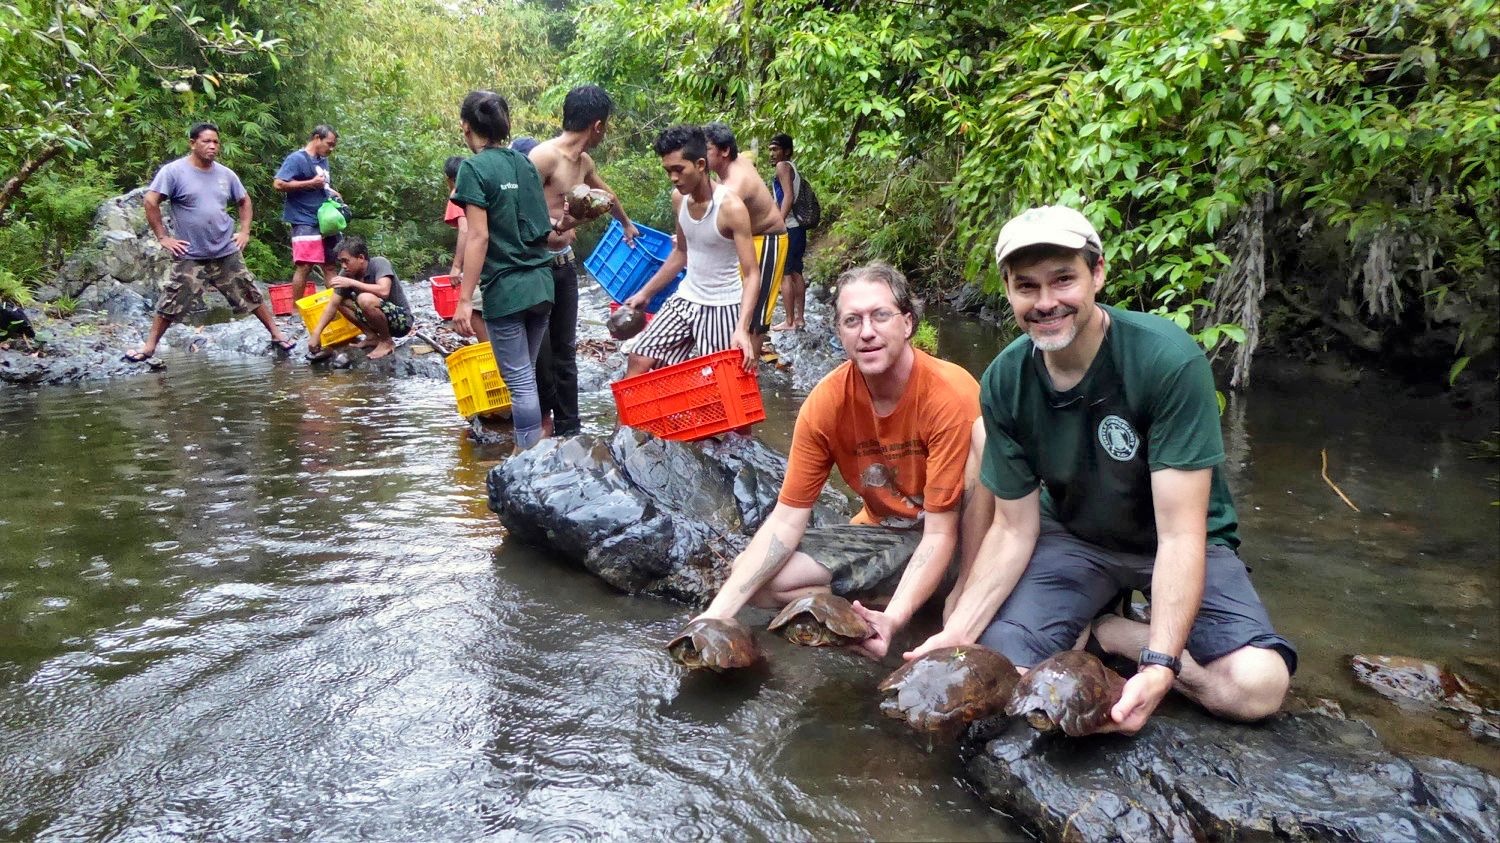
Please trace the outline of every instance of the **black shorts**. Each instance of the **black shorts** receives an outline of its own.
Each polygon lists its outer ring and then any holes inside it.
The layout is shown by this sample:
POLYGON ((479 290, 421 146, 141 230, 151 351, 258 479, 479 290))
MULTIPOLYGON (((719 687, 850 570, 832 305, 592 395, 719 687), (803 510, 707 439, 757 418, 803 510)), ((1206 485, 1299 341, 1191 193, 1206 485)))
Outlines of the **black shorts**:
POLYGON ((804 270, 804 261, 807 239, 807 229, 801 226, 788 229, 788 250, 783 273, 790 274, 802 274, 804 270))
MULTIPOLYGON (((1007 656, 1018 666, 1028 667, 1075 644, 1086 625, 1124 589, 1149 590, 1155 556, 1112 551, 1077 538, 1057 522, 1043 516, 1036 548, 1022 577, 978 642, 1007 656)), ((1206 555, 1206 574, 1203 598, 1185 649, 1202 665, 1246 646, 1274 649, 1284 658, 1290 673, 1295 673, 1298 655, 1290 642, 1275 631, 1239 557, 1227 546, 1208 544, 1206 555)))

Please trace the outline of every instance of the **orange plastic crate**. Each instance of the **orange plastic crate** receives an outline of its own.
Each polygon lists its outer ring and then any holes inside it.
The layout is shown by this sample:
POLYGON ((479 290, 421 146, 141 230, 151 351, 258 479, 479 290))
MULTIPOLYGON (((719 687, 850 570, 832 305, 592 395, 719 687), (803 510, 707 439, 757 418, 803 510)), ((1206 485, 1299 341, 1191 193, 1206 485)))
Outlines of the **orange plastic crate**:
POLYGON ((742 367, 743 356, 740 351, 733 349, 700 357, 611 384, 615 399, 621 424, 650 432, 663 440, 692 441, 760 422, 766 419, 755 371, 745 372, 742 367))

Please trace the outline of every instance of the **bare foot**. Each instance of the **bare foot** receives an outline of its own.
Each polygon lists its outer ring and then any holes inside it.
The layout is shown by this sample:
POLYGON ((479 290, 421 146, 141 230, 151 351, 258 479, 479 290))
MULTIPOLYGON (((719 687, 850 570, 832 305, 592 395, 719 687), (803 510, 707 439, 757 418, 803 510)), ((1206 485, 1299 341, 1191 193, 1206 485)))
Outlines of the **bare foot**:
POLYGON ((389 341, 383 341, 375 344, 372 351, 367 355, 367 359, 373 360, 380 359, 393 353, 395 347, 393 343, 389 341))
POLYGON ((352 344, 354 348, 367 349, 371 349, 375 348, 380 344, 377 339, 369 337, 364 337, 361 341, 352 344))
POLYGON ((783 322, 771 326, 771 331, 784 331, 793 330, 797 327, 791 323, 783 322))
POLYGON ((554 425, 553 418, 550 413, 543 416, 542 423, 542 434, 543 438, 551 438, 554 433, 554 425))
POLYGON ((801 330, 805 329, 805 320, 798 319, 793 326, 793 330, 801 330))

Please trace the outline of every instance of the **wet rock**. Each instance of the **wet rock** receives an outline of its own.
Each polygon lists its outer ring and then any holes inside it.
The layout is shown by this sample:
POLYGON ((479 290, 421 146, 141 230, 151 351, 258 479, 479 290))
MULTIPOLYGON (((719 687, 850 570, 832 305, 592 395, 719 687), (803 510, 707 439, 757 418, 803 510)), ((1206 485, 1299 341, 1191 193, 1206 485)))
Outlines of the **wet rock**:
MULTIPOLYGON (((107 279, 132 286, 141 295, 152 302, 168 279, 172 257, 157 241, 146 222, 143 204, 146 188, 142 187, 103 202, 96 212, 89 240, 68 259, 54 284, 42 289, 43 301, 63 295, 79 298, 91 286, 107 279)), ((170 203, 162 205, 163 219, 170 228, 171 213, 170 203)))
POLYGON ((805 314, 806 325, 802 330, 771 332, 771 344, 780 358, 776 367, 789 371, 792 388, 804 391, 810 389, 832 370, 847 359, 835 336, 832 304, 808 297, 805 314))
POLYGON ((469 420, 468 436, 479 445, 500 445, 513 443, 513 438, 509 422, 496 419, 489 419, 481 416, 477 416, 469 420))
POLYGON ((111 278, 106 278, 91 286, 78 299, 78 310, 101 312, 112 322, 129 323, 149 319, 152 312, 152 302, 139 291, 111 278))
POLYGON ((1356 654, 1350 659, 1355 678, 1384 696, 1395 701, 1418 702, 1468 714, 1481 714, 1487 709, 1480 699, 1487 696, 1462 676, 1448 671, 1435 664, 1408 657, 1356 654))
POLYGON ((32 312, 30 317, 36 329, 37 341, 0 343, 0 383, 23 385, 53 385, 142 373, 153 371, 150 365, 127 363, 121 359, 122 352, 142 342, 143 334, 133 327, 99 323, 91 319, 53 320, 32 312))
POLYGON ((1444 715, 1450 724, 1462 729, 1475 739, 1485 743, 1500 743, 1500 702, 1493 693, 1472 683, 1465 677, 1432 663, 1413 658, 1359 654, 1351 657, 1351 666, 1357 680, 1398 704, 1417 704, 1455 713, 1457 717, 1444 715))
POLYGON ((980 314, 986 309, 993 311, 1003 311, 1005 302, 1001 293, 988 293, 978 284, 971 282, 965 284, 946 298, 947 303, 955 312, 967 314, 980 314))
POLYGON ((1388 753, 1364 724, 1309 714, 1279 715, 1259 725, 1232 725, 1188 709, 1155 715, 1139 735, 1061 739, 1038 734, 1019 719, 994 718, 975 723, 965 735, 960 749, 967 775, 987 800, 1046 840, 1095 841, 1118 840, 1160 841, 1205 839, 1493 840, 1500 836, 1500 779, 1456 762, 1426 757, 1405 758, 1388 753))
MULTIPOLYGON (((489 504, 513 536, 578 563, 619 589, 698 605, 711 597, 727 575, 728 564, 775 505, 786 459, 756 440, 732 434, 695 443, 670 442, 624 427, 610 437, 586 435, 547 440, 493 468, 488 476, 489 504)), ((815 526, 846 521, 844 500, 827 489, 812 518, 815 526)))

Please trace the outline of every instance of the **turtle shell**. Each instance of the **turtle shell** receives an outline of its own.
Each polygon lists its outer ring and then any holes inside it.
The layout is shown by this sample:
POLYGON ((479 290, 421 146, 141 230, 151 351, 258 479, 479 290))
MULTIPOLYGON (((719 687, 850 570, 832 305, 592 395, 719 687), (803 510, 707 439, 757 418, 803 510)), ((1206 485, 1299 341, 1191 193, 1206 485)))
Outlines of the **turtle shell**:
POLYGON ((807 646, 842 646, 867 639, 872 633, 867 623, 854 610, 847 599, 828 593, 803 596, 787 605, 769 624, 768 630, 779 633, 789 641, 807 646))
POLYGON ((1007 714, 1024 716, 1032 727, 1044 732, 1060 731, 1075 737, 1092 734, 1111 721, 1110 711, 1121 698, 1126 681, 1091 654, 1077 650, 1068 650, 1056 654, 1037 664, 1020 680, 1007 707, 1007 714))
POLYGON ((608 212, 612 205, 612 201, 608 193, 602 189, 590 188, 586 185, 581 184, 574 187, 567 195, 568 211, 571 216, 583 221, 594 219, 608 212))
POLYGON ((915 730, 955 735, 968 722, 1000 712, 1004 709, 1019 678, 1017 669, 1004 655, 979 645, 966 645, 932 651, 906 664, 885 678, 878 687, 885 694, 880 708, 886 716, 905 720, 915 730))
POLYGON ((629 339, 637 335, 645 328, 646 322, 643 313, 631 307, 621 306, 611 313, 606 322, 606 327, 611 337, 621 341, 629 339))
POLYGON ((716 671, 749 666, 759 660, 760 654, 750 629, 740 621, 712 618, 700 618, 692 621, 665 646, 675 662, 690 669, 710 668, 716 671))

